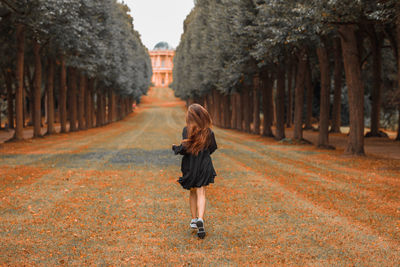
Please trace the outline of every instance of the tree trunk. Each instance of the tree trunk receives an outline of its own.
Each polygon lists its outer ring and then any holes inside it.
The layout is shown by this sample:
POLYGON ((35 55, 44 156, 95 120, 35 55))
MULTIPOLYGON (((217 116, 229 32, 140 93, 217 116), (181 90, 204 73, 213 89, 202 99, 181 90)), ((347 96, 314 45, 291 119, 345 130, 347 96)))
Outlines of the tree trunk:
POLYGON ((219 127, 221 126, 220 113, 221 113, 220 110, 221 105, 220 100, 220 95, 218 91, 216 90, 214 90, 214 103, 215 121, 217 126, 219 127))
POLYGON ((330 84, 331 80, 330 77, 329 60, 327 48, 326 43, 322 43, 317 49, 317 53, 319 62, 321 77, 321 83, 320 106, 319 129, 318 147, 325 148, 334 148, 329 145, 329 119, 330 97, 330 84))
POLYGON ((214 123, 214 125, 218 126, 218 118, 217 114, 218 110, 217 105, 217 92, 214 88, 212 91, 212 119, 214 123))
POLYGON ((334 98, 332 114, 332 126, 331 131, 335 133, 340 133, 341 119, 341 105, 342 83, 342 74, 343 70, 342 59, 341 49, 340 38, 335 38, 334 41, 334 98))
POLYGON ((251 127, 254 127, 253 123, 254 119, 253 116, 254 112, 253 101, 254 103, 253 96, 253 90, 254 92, 253 86, 254 88, 253 82, 252 84, 248 89, 248 98, 249 104, 248 102, 249 111, 248 115, 249 115, 248 121, 250 122, 250 129, 249 133, 251 133, 253 132, 253 128, 251 127))
POLYGON ((85 118, 85 129, 88 129, 92 127, 91 122, 90 113, 91 115, 91 93, 90 86, 91 88, 90 82, 91 84, 91 79, 86 78, 86 84, 87 84, 85 92, 85 110, 84 114, 85 118))
POLYGON ((101 109, 102 103, 101 105, 102 99, 101 94, 98 89, 96 93, 96 127, 100 127, 102 125, 101 122, 101 117, 102 113, 101 109))
POLYGON ((312 123, 312 116, 313 104, 313 100, 314 94, 313 89, 312 75, 310 65, 308 59, 307 62, 307 66, 305 80, 305 85, 307 92, 306 107, 307 107, 306 111, 305 124, 305 129, 311 129, 313 128, 312 123))
MULTIPOLYGON (((107 110, 107 102, 106 91, 103 91, 102 96, 103 100, 102 101, 102 113, 103 125, 104 125, 108 124, 108 120, 107 113, 106 108, 107 110)), ((125 99, 125 105, 126 103, 126 97, 125 99)), ((127 113, 126 111, 125 115, 125 117, 127 113)), ((125 106, 126 108, 126 105, 125 106)))
MULTIPOLYGON (((116 95, 114 91, 112 91, 112 121, 115 122, 116 120, 116 95)), ((132 97, 131 106, 132 106, 134 102, 132 97)))
MULTIPOLYGON (((46 84, 47 84, 45 81, 45 87, 43 96, 42 105, 44 108, 44 121, 47 125, 48 123, 48 107, 47 102, 48 104, 48 97, 47 88, 46 84)), ((48 73, 45 74, 48 75, 48 73)), ((43 125, 42 125, 43 127, 45 126, 43 125)))
POLYGON ((122 105, 123 119, 126 117, 126 104, 125 97, 123 97, 122 100, 122 105))
POLYGON ((341 25, 339 28, 341 39, 342 49, 347 86, 348 86, 350 121, 350 130, 346 152, 351 154, 364 155, 364 87, 363 85, 360 67, 359 54, 355 32, 355 25, 341 25))
POLYGON ((293 94, 292 95, 293 88, 292 90, 293 84, 293 79, 294 69, 292 65, 293 63, 294 62, 290 60, 288 63, 287 74, 288 85, 287 92, 287 99, 288 103, 287 108, 286 127, 290 128, 292 123, 292 110, 293 94))
POLYGON ((371 128, 370 132, 365 136, 370 137, 384 137, 379 133, 380 123, 380 116, 382 93, 382 79, 381 75, 382 69, 382 44, 383 39, 382 36, 378 35, 373 28, 371 31, 372 36, 370 36, 373 61, 373 84, 371 97, 372 102, 371 121, 371 128))
MULTIPOLYGON (((104 89, 101 94, 102 101, 101 102, 102 106, 101 107, 102 115, 101 113, 102 123, 103 126, 107 124, 107 118, 106 109, 107 105, 106 92, 104 89)), ((125 109, 124 114, 124 118, 126 115, 126 101, 124 101, 124 107, 125 109)), ((123 99, 126 100, 126 98, 123 99)))
POLYGON ((122 118, 120 119, 124 119, 126 115, 125 110, 126 112, 125 104, 125 100, 124 102, 125 98, 123 97, 121 97, 121 104, 122 118))
POLYGON ((61 128, 61 133, 66 133, 67 131, 67 106, 66 102, 67 92, 66 77, 67 73, 65 63, 65 59, 63 55, 62 54, 60 58, 61 64, 60 87, 59 106, 59 112, 61 128))
POLYGON ((273 79, 271 75, 267 72, 264 72, 262 76, 262 94, 263 116, 263 130, 262 134, 263 136, 274 137, 271 127, 273 122, 273 88, 273 79))
POLYGON ((107 95, 108 95, 107 89, 103 89, 105 90, 102 93, 102 113, 103 125, 107 125, 108 123, 108 111, 107 113, 108 107, 108 99, 107 95))
POLYGON ((34 122, 35 105, 34 96, 34 90, 35 84, 34 79, 35 77, 33 72, 31 75, 30 70, 28 64, 25 64, 25 72, 24 70, 25 77, 25 81, 28 81, 24 85, 27 92, 28 101, 27 102, 27 109, 29 120, 30 121, 26 124, 29 126, 33 126, 34 122))
POLYGON ((253 122, 254 128, 253 133, 259 135, 260 133, 260 78, 258 73, 254 78, 254 84, 253 89, 254 87, 253 94, 253 122))
POLYGON ((54 125, 54 118, 55 120, 54 111, 54 70, 55 72, 54 60, 50 59, 48 61, 47 86, 47 107, 48 111, 47 116, 48 114, 47 121, 47 133, 48 135, 56 133, 54 125))
POLYGON ((398 124, 397 135, 395 139, 396 141, 400 141, 400 103, 398 106, 398 124))
POLYGON ((128 102, 129 104, 128 99, 128 97, 126 97, 125 100, 126 114, 127 117, 129 114, 129 107, 128 102))
POLYGON ((285 96, 285 68, 280 63, 277 69, 277 85, 276 106, 276 132, 275 137, 277 140, 281 140, 285 138, 285 130, 284 126, 285 122, 284 113, 285 104, 284 106, 285 96))
MULTIPOLYGON (((397 66, 398 74, 397 78, 398 82, 398 86, 397 90, 400 91, 400 16, 397 16, 396 25, 396 33, 397 43, 397 47, 396 52, 397 50, 397 66)), ((399 115, 398 120, 398 131, 396 139, 400 141, 400 104, 398 104, 398 111, 399 115)), ((400 3, 397 3, 397 14, 399 14, 400 10, 400 3)))
POLYGON ((79 90, 78 101, 78 124, 79 130, 83 130, 86 128, 85 126, 84 111, 85 97, 85 93, 87 85, 87 81, 86 77, 82 71, 80 74, 79 90))
POLYGON ((210 107, 209 98, 207 93, 204 97, 205 98, 204 103, 204 107, 209 113, 211 117, 210 107))
POLYGON ((293 58, 293 85, 294 89, 292 89, 292 98, 291 105, 292 103, 291 111, 291 115, 290 119, 292 127, 294 124, 294 108, 295 102, 294 95, 297 82, 298 65, 298 61, 297 58, 293 58))
POLYGON ((231 113, 231 121, 230 128, 233 129, 237 129, 237 109, 236 102, 237 94, 235 93, 228 96, 230 97, 231 113))
POLYGON ((243 98, 242 96, 243 102, 243 108, 244 126, 244 131, 248 133, 250 133, 250 95, 249 91, 250 91, 247 85, 244 86, 243 94, 243 98))
POLYGON ((124 117, 124 109, 123 100, 123 96, 120 96, 120 113, 121 119, 120 117, 121 121, 124 117))
POLYGON ((223 127, 223 119, 222 115, 223 105, 223 100, 222 95, 218 90, 217 93, 217 117, 218 125, 219 127, 223 127))
POLYGON ((40 45, 37 40, 34 43, 34 50, 33 48, 34 54, 35 69, 34 80, 34 86, 33 99, 34 103, 33 118, 34 127, 33 136, 34 138, 42 136, 41 131, 41 96, 42 74, 42 67, 40 53, 40 45))
MULTIPOLYGON (((129 104, 130 112, 131 113, 133 113, 133 106, 134 100, 132 95, 130 98, 129 104)), ((203 105, 205 105, 205 99, 203 96, 203 105)), ((114 108, 115 106, 115 97, 114 99, 114 108)), ((113 91, 113 96, 115 96, 115 94, 113 91)), ((115 115, 115 112, 114 113, 115 115)))
POLYGON ((92 78, 89 83, 90 93, 90 110, 91 108, 90 117, 90 126, 91 128, 95 127, 96 123, 96 105, 95 98, 95 80, 92 78))
POLYGON ((205 98, 204 107, 206 109, 210 115, 211 116, 210 108, 209 95, 210 94, 207 94, 203 97, 205 98))
POLYGON ((23 74, 24 66, 24 62, 25 32, 24 25, 18 24, 16 28, 17 52, 16 73, 17 83, 15 100, 16 104, 16 111, 15 109, 16 117, 16 127, 14 135, 14 139, 19 140, 23 140, 23 84, 24 72, 23 74))
POLYGON ((13 93, 12 80, 11 73, 9 72, 7 73, 5 73, 5 79, 7 90, 7 108, 8 128, 10 129, 14 129, 14 102, 13 93))
POLYGON ((112 90, 110 87, 108 90, 108 115, 107 113, 108 117, 108 121, 111 123, 113 120, 113 115, 112 108, 113 110, 112 100, 113 96, 112 98, 112 90))
MULTIPOLYGON (((99 99, 99 108, 98 106, 99 112, 99 126, 103 126, 105 125, 104 114, 104 108, 105 104, 104 102, 104 98, 103 93, 104 95, 103 89, 101 89, 98 95, 99 99)), ((123 117, 125 117, 125 114, 123 109, 123 117)))
POLYGON ((212 94, 210 91, 207 95, 206 93, 205 99, 206 97, 206 108, 208 112, 210 115, 211 119, 213 122, 214 125, 214 120, 211 118, 213 117, 212 110, 212 94))
POLYGON ((119 121, 120 119, 120 99, 118 94, 117 93, 115 97, 116 105, 116 121, 119 121))
POLYGON ((299 55, 299 59, 296 79, 295 98, 294 124, 294 133, 293 138, 297 141, 303 140, 303 117, 304 97, 304 93, 305 79, 307 64, 307 56, 306 51, 303 47, 299 55))
POLYGON ((129 106, 129 97, 126 97, 125 104, 126 102, 126 115, 127 117, 130 113, 129 106))
POLYGON ((69 115, 70 127, 70 131, 77 131, 77 73, 76 75, 77 70, 74 68, 70 67, 69 70, 69 74, 70 76, 68 80, 69 82, 69 115))
POLYGON ((121 105, 122 115, 122 119, 124 119, 126 115, 125 99, 125 98, 126 97, 122 97, 121 100, 121 105))
POLYGON ((236 129, 240 131, 244 130, 243 129, 243 94, 243 90, 242 88, 242 92, 238 92, 236 96, 236 104, 235 102, 236 108, 236 120, 237 118, 236 127, 237 125, 236 129))
POLYGON ((27 114, 28 110, 26 98, 26 94, 27 94, 25 87, 23 87, 22 94, 22 99, 23 97, 22 103, 23 115, 22 113, 23 121, 23 127, 26 127, 26 119, 29 115, 27 114))
POLYGON ((122 120, 124 116, 123 113, 123 100, 122 96, 119 96, 119 112, 120 120, 122 120))
POLYGON ((223 96, 224 100, 223 110, 224 118, 224 127, 228 129, 229 129, 231 125, 230 120, 231 122, 231 118, 230 101, 230 97, 229 95, 225 95, 223 96))

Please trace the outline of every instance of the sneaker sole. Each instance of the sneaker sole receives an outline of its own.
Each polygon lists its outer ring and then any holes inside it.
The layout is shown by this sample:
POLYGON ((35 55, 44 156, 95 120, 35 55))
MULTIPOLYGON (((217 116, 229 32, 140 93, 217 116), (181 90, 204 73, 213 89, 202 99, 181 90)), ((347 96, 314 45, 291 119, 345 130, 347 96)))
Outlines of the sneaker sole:
POLYGON ((198 229, 198 233, 197 234, 200 239, 203 239, 205 237, 206 233, 205 231, 203 222, 199 221, 196 224, 198 229))

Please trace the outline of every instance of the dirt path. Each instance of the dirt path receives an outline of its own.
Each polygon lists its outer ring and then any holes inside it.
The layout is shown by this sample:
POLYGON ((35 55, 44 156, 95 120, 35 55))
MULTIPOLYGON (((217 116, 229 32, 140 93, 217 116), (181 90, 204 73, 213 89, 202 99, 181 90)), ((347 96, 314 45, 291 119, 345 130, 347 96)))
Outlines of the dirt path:
POLYGON ((71 265, 171 264, 182 265, 292 264, 301 265, 394 265, 400 261, 400 161, 375 157, 359 158, 344 157, 340 151, 322 151, 309 146, 282 145, 272 140, 228 130, 214 129, 219 147, 213 158, 218 175, 215 183, 209 187, 206 220, 207 238, 199 241, 188 226, 190 220, 187 200, 188 192, 181 189, 176 180, 179 175, 180 158, 172 155, 170 144, 179 142, 184 121, 183 103, 174 98, 171 90, 154 89, 134 114, 124 120, 108 126, 87 131, 49 137, 17 143, 8 143, 0 146, 0 264, 71 265))

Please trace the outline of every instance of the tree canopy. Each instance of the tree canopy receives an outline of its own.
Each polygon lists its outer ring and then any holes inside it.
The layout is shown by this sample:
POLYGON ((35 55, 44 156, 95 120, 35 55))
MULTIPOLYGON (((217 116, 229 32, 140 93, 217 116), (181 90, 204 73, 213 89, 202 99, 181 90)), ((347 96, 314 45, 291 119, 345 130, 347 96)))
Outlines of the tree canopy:
MULTIPOLYGON (((249 86, 255 86, 254 77, 267 73, 280 76, 288 81, 280 83, 283 88, 280 97, 283 104, 292 99, 285 100, 285 86, 295 81, 296 94, 294 99, 299 102, 295 105, 295 132, 301 131, 302 122, 303 88, 308 86, 307 93, 311 94, 316 87, 324 87, 324 113, 330 114, 329 107, 331 76, 331 66, 336 65, 336 89, 335 107, 340 107, 341 86, 344 93, 348 92, 349 99, 344 98, 344 103, 349 103, 349 114, 345 114, 343 121, 351 122, 360 121, 351 116, 361 117, 371 124, 372 135, 378 135, 381 105, 385 112, 384 124, 393 126, 393 116, 399 113, 400 97, 398 82, 398 48, 400 40, 399 19, 399 2, 394 0, 382 1, 367 1, 347 0, 343 1, 319 0, 196 0, 194 8, 184 22, 184 30, 174 58, 174 81, 172 85, 176 95, 184 99, 194 99, 207 96, 214 90, 223 95, 231 95, 237 92, 241 93, 249 86), (350 55, 358 54, 355 58, 344 55, 352 49, 356 49, 350 55), (347 80, 343 87, 340 81, 343 74, 347 80), (297 74, 296 78, 288 77, 294 70, 297 74), (354 99, 367 99, 357 104, 352 100, 354 99), (339 66, 344 60, 344 72, 339 66), (340 51, 334 59, 333 51, 340 51)), ((289 116, 291 111, 285 111, 284 115, 289 116)), ((286 93, 291 97, 291 87, 286 93)), ((335 113, 340 112, 340 108, 335 108, 335 113)), ((360 122, 356 128, 363 128, 360 122)), ((317 109, 322 110, 318 104, 317 109)))
POLYGON ((9 56, 0 63, 12 70, 16 60, 15 42, 11 41, 15 38, 16 25, 20 24, 24 26, 28 38, 31 42, 36 41, 42 46, 42 56, 57 58, 61 55, 65 56, 67 66, 75 67, 83 71, 90 77, 95 77, 99 83, 112 88, 119 94, 133 96, 137 99, 147 91, 151 81, 152 72, 150 59, 147 50, 142 43, 138 32, 134 30, 132 17, 127 13, 131 10, 125 5, 113 0, 102 0, 98 1, 82 0, 63 1, 57 0, 27 0, 7 1, 0 1, 0 23, 1 39, 0 54, 9 56))

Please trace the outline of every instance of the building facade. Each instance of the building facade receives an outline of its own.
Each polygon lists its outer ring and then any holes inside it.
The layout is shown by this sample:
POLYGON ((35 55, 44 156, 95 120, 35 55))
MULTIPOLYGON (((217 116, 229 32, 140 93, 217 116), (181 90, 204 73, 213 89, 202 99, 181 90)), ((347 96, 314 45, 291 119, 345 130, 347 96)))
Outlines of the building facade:
POLYGON ((172 74, 173 66, 173 58, 175 54, 175 51, 169 44, 164 42, 160 42, 155 46, 153 50, 149 52, 151 58, 153 71, 152 82, 155 87, 161 87, 165 88, 169 86, 172 82, 173 78, 172 74))

